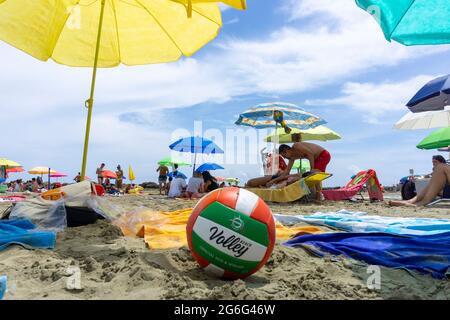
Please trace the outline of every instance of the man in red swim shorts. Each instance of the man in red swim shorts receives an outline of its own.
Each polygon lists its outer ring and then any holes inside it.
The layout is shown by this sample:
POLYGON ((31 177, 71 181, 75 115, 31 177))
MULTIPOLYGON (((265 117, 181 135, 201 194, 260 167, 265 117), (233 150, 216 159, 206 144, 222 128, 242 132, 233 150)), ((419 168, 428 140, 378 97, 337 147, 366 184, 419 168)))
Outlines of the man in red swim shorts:
MULTIPOLYGON (((271 181, 269 184, 274 184, 278 182, 278 180, 282 180, 285 176, 289 175, 295 161, 299 159, 308 159, 310 163, 313 172, 326 172, 327 167, 331 160, 331 156, 329 152, 320 146, 312 143, 304 142, 295 142, 292 147, 284 144, 279 147, 279 154, 290 161, 287 167, 279 177, 271 181)), ((316 200, 321 200, 321 192, 322 188, 319 183, 316 187, 316 200)))

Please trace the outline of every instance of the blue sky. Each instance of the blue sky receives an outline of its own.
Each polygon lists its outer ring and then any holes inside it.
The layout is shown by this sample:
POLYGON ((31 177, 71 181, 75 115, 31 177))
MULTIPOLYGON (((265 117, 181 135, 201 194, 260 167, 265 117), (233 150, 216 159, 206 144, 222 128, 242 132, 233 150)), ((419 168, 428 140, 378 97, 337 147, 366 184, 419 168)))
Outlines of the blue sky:
MULTIPOLYGON (((156 180, 156 161, 171 154, 168 146, 183 129, 193 133, 194 121, 202 121, 203 130, 212 129, 225 135, 227 131, 239 129, 233 124, 240 112, 259 103, 278 101, 294 103, 328 120, 328 126, 343 136, 341 141, 319 143, 332 152, 333 159, 329 169, 335 176, 326 183, 331 186, 344 185, 357 170, 372 168, 378 172, 381 182, 386 185, 395 183, 412 168, 421 173, 431 171, 431 152, 418 150, 414 146, 431 131, 397 131, 392 126, 408 111, 404 105, 425 82, 450 70, 450 47, 407 47, 387 42, 375 21, 349 0, 248 0, 248 11, 223 10, 224 26, 219 36, 195 55, 172 64, 104 69, 99 72, 87 175, 94 176, 97 164, 104 161, 111 170, 119 163, 124 167, 132 165, 139 181, 156 180)), ((4 137, 0 142, 0 156, 16 160, 27 168, 44 165, 75 175, 79 171, 85 122, 83 103, 89 92, 91 70, 61 66, 51 62, 43 63, 5 44, 0 42, 0 104, 4 137)), ((238 177, 244 180, 261 174, 261 166, 253 163, 225 163, 227 171, 218 171, 217 175, 238 177)), ((248 158, 258 150, 254 144, 237 149, 229 145, 220 145, 229 153, 241 152, 248 158)), ((261 147, 263 134, 255 131, 258 137, 257 148, 261 147)), ((211 160, 221 162, 222 158, 205 158, 211 160)))

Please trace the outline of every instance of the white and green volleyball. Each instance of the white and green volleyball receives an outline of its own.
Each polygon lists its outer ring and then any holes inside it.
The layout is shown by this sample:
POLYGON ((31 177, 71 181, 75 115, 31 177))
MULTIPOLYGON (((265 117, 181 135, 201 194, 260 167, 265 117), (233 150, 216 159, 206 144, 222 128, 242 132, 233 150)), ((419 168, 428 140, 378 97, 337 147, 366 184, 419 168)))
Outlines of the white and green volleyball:
POLYGON ((230 187, 216 190, 208 194, 197 203, 189 219, 187 227, 187 238, 190 250, 197 261, 207 272, 216 276, 232 279, 245 278, 259 270, 268 260, 272 252, 275 242, 275 222, 271 211, 267 204, 255 194, 240 188, 230 187))

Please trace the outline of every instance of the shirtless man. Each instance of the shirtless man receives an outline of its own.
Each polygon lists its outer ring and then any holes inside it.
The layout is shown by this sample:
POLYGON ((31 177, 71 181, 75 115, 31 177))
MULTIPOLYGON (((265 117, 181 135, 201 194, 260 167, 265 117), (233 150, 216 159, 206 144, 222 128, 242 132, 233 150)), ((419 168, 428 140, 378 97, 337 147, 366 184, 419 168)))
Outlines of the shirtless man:
POLYGON ((450 184, 450 166, 446 164, 445 159, 441 156, 434 156, 432 162, 433 160, 433 172, 432 177, 426 188, 419 193, 416 197, 410 200, 402 201, 390 201, 389 204, 391 206, 403 206, 416 207, 425 206, 433 201, 438 196, 445 186, 446 184, 450 184))
POLYGON ((163 195, 163 189, 165 194, 165 192, 167 187, 167 180, 169 171, 168 167, 164 165, 160 165, 156 171, 159 172, 159 179, 158 177, 160 195, 163 195))
MULTIPOLYGON (((286 179, 284 178, 289 175, 291 171, 295 161, 299 159, 308 159, 310 163, 313 172, 326 172, 327 165, 328 165, 331 159, 330 153, 322 147, 318 145, 312 143, 306 142, 295 142, 292 147, 284 144, 279 147, 279 154, 285 158, 289 160, 288 166, 278 177, 274 177, 267 185, 270 186, 279 182, 286 179)), ((316 200, 321 201, 321 193, 322 187, 320 183, 315 186, 316 192, 316 200)))

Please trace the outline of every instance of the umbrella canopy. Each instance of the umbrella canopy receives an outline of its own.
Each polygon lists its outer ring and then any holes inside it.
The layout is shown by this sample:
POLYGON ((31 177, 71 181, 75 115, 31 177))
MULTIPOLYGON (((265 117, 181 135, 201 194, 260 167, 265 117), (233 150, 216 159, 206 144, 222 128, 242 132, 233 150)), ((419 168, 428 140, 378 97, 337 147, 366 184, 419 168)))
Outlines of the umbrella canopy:
POLYGON ((448 127, 433 132, 420 142, 417 146, 417 148, 427 150, 449 147, 450 145, 450 127, 448 127))
MULTIPOLYGON (((184 179, 187 179, 187 176, 181 172, 177 171, 176 176, 176 177, 180 177, 184 179)), ((171 171, 168 175, 168 177, 170 177, 174 178, 174 173, 172 172, 171 171)))
POLYGON ((174 166, 172 165, 176 164, 179 166, 191 166, 191 164, 186 163, 179 159, 172 157, 166 157, 158 162, 159 165, 170 166, 174 166))
POLYGON ((288 134, 286 134, 283 128, 277 129, 276 134, 269 135, 265 139, 266 142, 278 141, 278 143, 289 143, 294 142, 293 134, 301 134, 302 141, 313 141, 311 140, 323 141, 338 140, 342 138, 339 134, 325 126, 318 126, 318 127, 307 130, 294 129, 288 134))
POLYGON ((224 153, 224 151, 211 140, 202 137, 196 136, 197 137, 192 136, 192 137, 181 138, 169 146, 170 149, 176 151, 181 152, 185 152, 197 154, 198 153, 207 154, 211 154, 224 153))
POLYGON ((217 176, 214 178, 219 182, 223 182, 227 179, 225 177, 217 176))
POLYGON ((108 170, 103 170, 102 173, 102 175, 104 178, 117 179, 117 176, 115 172, 108 170))
POLYGON ((199 172, 224 169, 223 167, 215 163, 205 163, 198 167, 196 171, 199 172))
POLYGON ((0 166, 8 168, 21 167, 21 165, 16 162, 4 158, 0 158, 0 166))
POLYGON ((13 167, 15 168, 10 168, 6 169, 6 173, 20 173, 26 171, 21 167, 13 167))
POLYGON ((440 77, 429 82, 417 92, 415 96, 407 103, 407 105, 411 111, 415 113, 417 112, 434 111, 443 110, 446 106, 450 105, 449 101, 450 89, 450 75, 440 77))
POLYGON ((130 164, 129 169, 129 171, 128 176, 130 181, 132 181, 136 180, 136 178, 133 170, 130 164))
POLYGON ((415 113, 409 112, 401 119, 394 125, 396 129, 406 130, 429 129, 446 127, 450 127, 450 108, 446 106, 446 109, 442 111, 434 111, 415 113))
POLYGON ((58 172, 47 167, 41 166, 38 167, 35 167, 29 170, 28 173, 33 175, 37 175, 52 174, 58 172))
POLYGON ((68 175, 64 173, 60 172, 54 172, 56 173, 52 173, 51 172, 50 177, 55 178, 67 177, 68 175))
POLYGON ((303 109, 293 104, 276 102, 274 103, 267 103, 258 105, 240 114, 239 119, 234 123, 237 125, 241 125, 253 127, 258 129, 278 127, 278 126, 282 126, 281 121, 277 121, 276 117, 276 113, 282 112, 282 121, 288 128, 295 128, 303 130, 314 128, 321 125, 326 124, 326 121, 317 116, 307 112, 303 109))
POLYGON ((450 19, 448 19, 450 12, 450 7, 448 1, 443 0, 356 0, 357 5, 374 16, 381 27, 387 40, 390 41, 394 40, 405 45, 427 45, 446 44, 450 43, 450 19))
POLYGON ((126 65, 137 65, 177 61, 182 56, 190 56, 216 37, 222 25, 221 13, 217 3, 222 2, 239 9, 246 9, 246 0, 173 0, 135 0, 131 1, 117 0, 71 0, 49 1, 17 0, 0 0, 0 39, 42 61, 53 60, 64 65, 80 67, 93 67, 90 95, 85 104, 88 110, 85 134, 81 176, 85 177, 97 71, 97 67, 114 67, 122 63, 126 65))

